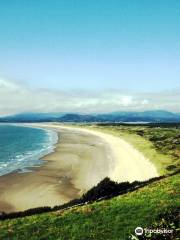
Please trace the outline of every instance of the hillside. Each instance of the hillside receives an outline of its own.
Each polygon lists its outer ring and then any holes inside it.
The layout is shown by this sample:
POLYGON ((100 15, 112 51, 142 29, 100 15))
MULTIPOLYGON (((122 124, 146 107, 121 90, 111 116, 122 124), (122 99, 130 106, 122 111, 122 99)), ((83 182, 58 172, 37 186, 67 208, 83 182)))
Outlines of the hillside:
MULTIPOLYGON (((138 226, 144 227, 159 226, 172 229, 170 223, 174 224, 173 227, 176 228, 176 222, 175 215, 171 222, 167 221, 165 217, 169 217, 174 214, 170 212, 177 212, 178 204, 179 178, 179 174, 170 177, 128 194, 99 202, 95 202, 91 204, 73 208, 68 210, 62 210, 57 212, 49 213, 11 220, 7 220, 0 223, 0 239, 5 240, 11 239, 16 240, 21 240, 30 239, 37 240, 42 239, 77 240, 92 239, 105 240, 119 240, 128 239, 129 235, 134 234, 134 229, 138 226)), ((174 236, 167 239, 179 239, 175 237, 176 233, 174 231, 174 236)), ((148 239, 166 239, 164 238, 145 238, 148 239)))

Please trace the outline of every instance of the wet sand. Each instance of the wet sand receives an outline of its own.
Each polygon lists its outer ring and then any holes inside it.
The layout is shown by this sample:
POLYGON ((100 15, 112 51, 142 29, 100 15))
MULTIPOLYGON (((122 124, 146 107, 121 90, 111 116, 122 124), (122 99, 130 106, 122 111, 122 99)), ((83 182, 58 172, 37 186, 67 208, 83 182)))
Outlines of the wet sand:
POLYGON ((4 211, 8 212, 20 210, 24 210, 30 208, 42 206, 52 206, 59 205, 73 199, 81 196, 81 194, 93 186, 107 175, 109 170, 108 148, 107 144, 103 142, 103 139, 89 134, 76 131, 60 129, 59 140, 56 146, 55 152, 48 155, 42 159, 45 160, 44 164, 39 167, 32 168, 33 172, 19 173, 12 173, 0 177, 0 211, 4 211))

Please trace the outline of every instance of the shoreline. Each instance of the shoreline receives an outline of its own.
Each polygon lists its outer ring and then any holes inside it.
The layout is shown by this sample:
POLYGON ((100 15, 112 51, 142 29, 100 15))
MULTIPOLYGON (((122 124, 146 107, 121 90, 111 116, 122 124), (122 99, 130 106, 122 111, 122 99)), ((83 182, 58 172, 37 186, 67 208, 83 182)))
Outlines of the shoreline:
POLYGON ((125 181, 146 180, 152 177, 159 176, 154 166, 140 153, 129 144, 120 138, 98 131, 74 127, 58 125, 54 123, 49 124, 28 124, 32 127, 39 127, 46 129, 55 130, 62 137, 58 137, 58 141, 53 152, 41 158, 41 160, 46 161, 40 166, 30 168, 35 171, 22 173, 12 173, 0 177, 0 211, 5 211, 7 212, 23 210, 30 208, 44 206, 51 206, 60 205, 73 199, 78 198, 89 189, 101 181, 104 177, 109 177, 113 180, 119 182, 125 181))
MULTIPOLYGON (((156 168, 150 160, 146 158, 146 157, 127 141, 121 138, 108 133, 92 129, 88 129, 84 127, 81 127, 62 125, 54 123, 52 124, 41 124, 41 127, 59 130, 60 129, 68 130, 73 131, 73 130, 78 132, 90 134, 99 138, 107 145, 109 149, 109 153, 108 157, 111 162, 111 171, 108 176, 113 180, 118 182, 123 181, 127 181, 132 182, 137 180, 142 181, 147 180, 154 177, 158 177, 159 175, 156 168)), ((38 126, 36 123, 34 126, 38 126)))
MULTIPOLYGON (((56 145, 55 151, 41 158, 44 162, 41 166, 29 168, 32 172, 19 173, 15 172, 4 175, 0 177, 0 212, 3 211, 8 212, 25 210, 25 209, 43 206, 51 206, 60 205, 75 198, 79 198, 81 194, 96 184, 106 176, 106 166, 103 170, 102 162, 106 157, 106 145, 99 138, 86 134, 74 132, 70 130, 59 130, 61 137, 56 145), (92 181, 88 180, 93 176, 94 176, 92 181), (96 171, 93 170, 94 166, 96 166, 96 171), (87 175, 87 181, 84 180, 87 175)), ((106 162, 108 165, 108 160, 106 162)))
POLYGON ((44 157, 54 152, 55 148, 55 146, 59 140, 58 137, 58 132, 53 129, 48 129, 40 127, 35 127, 28 124, 11 123, 3 124, 0 123, 0 127, 2 125, 12 126, 22 128, 36 129, 42 131, 43 131, 43 139, 40 143, 40 146, 35 149, 27 150, 21 155, 21 158, 19 158, 19 154, 13 157, 15 161, 11 162, 7 162, 7 167, 2 169, 2 171, 0 171, 0 176, 3 176, 8 174, 17 173, 24 173, 29 172, 32 170, 31 169, 39 167, 44 164, 43 161, 43 157, 44 157))

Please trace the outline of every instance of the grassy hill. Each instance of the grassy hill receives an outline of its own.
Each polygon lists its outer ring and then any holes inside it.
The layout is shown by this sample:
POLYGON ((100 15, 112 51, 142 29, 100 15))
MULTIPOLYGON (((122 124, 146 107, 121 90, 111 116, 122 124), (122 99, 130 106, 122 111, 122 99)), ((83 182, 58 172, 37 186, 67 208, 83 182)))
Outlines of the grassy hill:
MULTIPOLYGON (((178 193, 180 190, 179 177, 180 173, 166 178, 130 193, 115 197, 110 199, 74 207, 73 208, 59 211, 10 220, 0 221, 0 239, 5 240, 11 239, 16 240, 23 240, 27 239, 38 240, 92 240, 90 239, 104 240, 148 239, 153 240, 169 239, 177 240, 177 220, 178 202, 179 198, 178 193), (174 234, 166 236, 154 235, 156 236, 147 236, 143 238, 129 238, 130 234, 134 234, 134 229, 138 226, 151 228, 166 228, 174 230, 174 234)), ((144 153, 158 168, 160 173, 171 173, 178 169, 179 151, 179 145, 180 129, 174 128, 155 128, 143 127, 97 126, 93 126, 103 131, 105 131, 124 138, 144 153)))
MULTIPOLYGON (((106 240, 121 240, 128 239, 129 235, 134 234, 134 229, 138 226, 145 227, 149 227, 156 223, 161 224, 163 214, 169 215, 169 213, 175 211, 178 207, 178 202, 179 180, 179 173, 178 175, 172 176, 133 192, 107 200, 66 210, 49 213, 11 220, 2 221, 0 224, 0 239, 5 240, 11 239, 16 240, 27 239, 40 240, 45 240, 49 239, 54 240, 70 240, 68 239, 77 240, 91 239, 106 240)), ((170 223, 168 223, 170 229, 170 223)), ((177 238, 171 238, 175 240, 177 238)))

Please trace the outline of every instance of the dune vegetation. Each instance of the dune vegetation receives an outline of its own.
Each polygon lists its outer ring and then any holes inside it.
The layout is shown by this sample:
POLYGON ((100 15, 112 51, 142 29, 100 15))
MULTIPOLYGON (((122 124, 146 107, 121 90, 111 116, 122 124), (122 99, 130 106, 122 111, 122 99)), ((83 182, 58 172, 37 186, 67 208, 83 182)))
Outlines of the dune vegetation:
POLYGON ((100 131, 106 132, 122 138, 127 141, 131 144, 137 149, 144 154, 144 156, 148 158, 157 168, 160 175, 164 174, 171 173, 179 169, 180 151, 180 124, 160 124, 138 125, 111 124, 100 124, 96 125, 90 125, 85 127, 94 128, 100 131))

